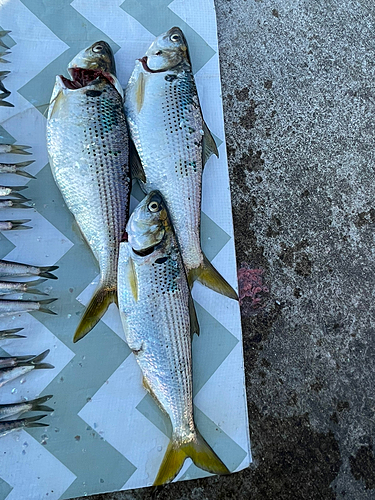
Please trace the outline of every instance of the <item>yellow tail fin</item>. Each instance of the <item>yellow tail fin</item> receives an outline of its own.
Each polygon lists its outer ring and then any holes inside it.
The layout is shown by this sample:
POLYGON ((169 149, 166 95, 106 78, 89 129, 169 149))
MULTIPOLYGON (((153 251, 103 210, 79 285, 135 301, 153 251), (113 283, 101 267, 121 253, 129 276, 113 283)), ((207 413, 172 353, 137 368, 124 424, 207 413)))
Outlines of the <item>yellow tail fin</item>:
POLYGON ((95 327, 110 305, 113 302, 117 303, 117 288, 111 287, 100 282, 95 292, 93 297, 83 315, 75 333, 73 340, 74 343, 80 340, 95 327))
POLYGON ((186 458, 190 457, 196 466, 213 474, 229 474, 230 471, 215 453, 197 430, 196 435, 194 440, 182 445, 172 441, 169 444, 161 465, 156 478, 154 482, 154 486, 158 486, 172 481, 177 475, 181 469, 186 458))
POLYGON ((197 268, 190 270, 188 274, 188 281, 191 288, 195 280, 197 280, 209 288, 221 294, 233 299, 238 300, 238 296, 234 289, 228 283, 219 273, 212 265, 204 255, 204 260, 201 266, 197 268))

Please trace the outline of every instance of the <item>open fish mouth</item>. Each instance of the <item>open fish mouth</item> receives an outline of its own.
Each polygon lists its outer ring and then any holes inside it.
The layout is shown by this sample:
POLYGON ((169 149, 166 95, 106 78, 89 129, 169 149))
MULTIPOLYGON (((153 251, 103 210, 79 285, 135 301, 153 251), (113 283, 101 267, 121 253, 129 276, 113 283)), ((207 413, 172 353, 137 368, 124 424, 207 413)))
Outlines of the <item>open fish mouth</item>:
POLYGON ((66 88, 73 90, 79 89, 88 86, 99 77, 102 76, 105 78, 116 88, 115 80, 113 76, 109 73, 103 71, 99 69, 95 69, 77 68, 69 68, 68 70, 71 76, 71 80, 61 75, 60 76, 61 79, 66 88))
POLYGON ((148 63, 147 65, 147 60, 148 60, 147 56, 142 57, 144 58, 138 59, 142 64, 144 70, 150 73, 159 73, 167 71, 166 69, 153 70, 149 68, 148 63))

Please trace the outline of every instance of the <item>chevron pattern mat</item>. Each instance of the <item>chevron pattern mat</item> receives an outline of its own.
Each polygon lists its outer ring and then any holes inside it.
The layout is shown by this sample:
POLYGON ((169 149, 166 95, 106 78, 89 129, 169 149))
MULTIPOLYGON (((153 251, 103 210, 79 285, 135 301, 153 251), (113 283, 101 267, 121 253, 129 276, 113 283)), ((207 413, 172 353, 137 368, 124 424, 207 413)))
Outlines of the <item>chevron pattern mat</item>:
MULTIPOLYGON (((55 370, 39 370, 0 388, 0 404, 47 394, 55 395, 49 403, 56 410, 44 419, 50 427, 16 431, 0 438, 0 500, 55 500, 152 485, 169 440, 170 423, 141 385, 141 371, 125 342, 117 309, 112 305, 100 324, 80 342, 72 344, 72 336, 98 280, 98 266, 65 205, 51 175, 45 144, 46 111, 56 74, 66 73, 67 64, 79 50, 99 40, 106 40, 114 48, 119 80, 125 88, 136 58, 142 57, 155 36, 176 25, 182 28, 187 37, 204 116, 219 145, 220 159, 211 158, 204 171, 202 214, 202 247, 207 256, 230 283, 236 288, 236 266, 220 86, 216 22, 213 0, 62 0, 56 1, 30 0, 0 0, 1 28, 13 31, 4 40, 12 51, 7 57, 11 62, 0 70, 12 70, 5 82, 12 94, 8 99, 15 108, 0 108, 0 142, 24 144, 32 147, 32 157, 6 156, 6 160, 22 161, 31 158, 37 160, 26 169, 36 176, 36 180, 2 174, 1 184, 28 184, 27 197, 32 199, 31 210, 10 209, 2 219, 30 218, 32 230, 7 232, 0 235, 0 258, 38 265, 58 265, 57 279, 45 282, 40 288, 58 299, 51 307, 58 315, 53 316, 37 312, 1 319, 0 329, 23 327, 27 338, 3 341, 0 346, 4 352, 16 355, 39 353, 46 349, 52 350, 46 360, 55 366, 55 370)), ((239 305, 233 301, 196 284, 193 293, 202 334, 193 340, 195 418, 201 433, 233 473, 247 467, 251 461, 245 391, 239 305)), ((176 480, 192 479, 209 475, 187 460, 176 480)), ((133 209, 142 194, 136 188, 131 196, 133 209)))

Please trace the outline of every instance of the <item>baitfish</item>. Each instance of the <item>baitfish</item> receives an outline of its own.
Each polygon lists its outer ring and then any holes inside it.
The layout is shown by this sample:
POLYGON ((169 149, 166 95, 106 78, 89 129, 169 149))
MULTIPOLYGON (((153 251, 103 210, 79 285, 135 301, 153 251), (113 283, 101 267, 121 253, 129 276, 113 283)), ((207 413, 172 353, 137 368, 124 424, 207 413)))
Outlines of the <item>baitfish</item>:
POLYGON ((35 416, 22 419, 6 421, 0 421, 0 436, 4 436, 10 432, 18 429, 30 427, 45 427, 49 425, 38 421, 45 417, 48 415, 42 415, 40 416, 35 416))
POLYGON ((55 368, 51 364, 42 362, 51 350, 47 350, 39 355, 24 361, 19 362, 16 366, 0 369, 0 387, 13 380, 17 378, 26 374, 35 369, 51 369, 55 368))
POLYGON ((7 277, 30 276, 40 276, 41 278, 58 279, 55 275, 50 272, 58 269, 58 266, 46 266, 42 267, 29 265, 5 260, 0 260, 0 277, 7 277))
POLYGON ((22 313, 29 312, 38 311, 54 315, 58 314, 45 307, 47 305, 57 300, 57 298, 51 298, 53 299, 48 299, 37 301, 14 300, 0 299, 0 317, 4 317, 22 313))
POLYGON ((22 230, 31 229, 31 227, 29 226, 25 226, 24 224, 31 221, 31 219, 24 219, 22 220, 14 220, 0 221, 0 231, 15 230, 22 230))
MULTIPOLYGON (((0 173, 13 173, 17 175, 29 178, 35 179, 35 177, 29 173, 23 170, 23 168, 33 163, 34 163, 35 160, 32 160, 23 162, 15 163, 0 163, 0 173)), ((27 153, 20 153, 23 154, 29 154, 27 153)), ((1 149, 1 144, 0 147, 1 149)))
POLYGON ((31 411, 54 411, 53 409, 43 404, 53 397, 52 395, 47 395, 28 401, 23 401, 18 403, 6 404, 0 404, 0 420, 7 418, 14 417, 15 415, 19 416, 24 413, 31 411))

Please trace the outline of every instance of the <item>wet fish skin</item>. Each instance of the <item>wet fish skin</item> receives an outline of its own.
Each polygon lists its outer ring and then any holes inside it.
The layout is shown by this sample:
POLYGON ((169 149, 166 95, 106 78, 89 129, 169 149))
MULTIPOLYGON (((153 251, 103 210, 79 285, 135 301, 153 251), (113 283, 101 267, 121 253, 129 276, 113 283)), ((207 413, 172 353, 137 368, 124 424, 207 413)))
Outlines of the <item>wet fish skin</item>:
POLYGON ((20 230, 33 229, 29 226, 25 226, 24 224, 31 221, 31 219, 25 219, 21 220, 14 220, 0 221, 0 231, 15 230, 20 230))
POLYGON ((159 405, 169 416, 172 426, 172 437, 154 484, 158 485, 172 481, 181 468, 186 458, 191 457, 196 465, 213 473, 225 474, 230 472, 205 441, 195 426, 193 413, 191 346, 192 333, 198 333, 198 325, 187 279, 178 244, 174 234, 164 201, 159 192, 151 192, 138 206, 130 217, 127 227, 128 241, 120 244, 118 283, 119 310, 124 329, 126 341, 134 354, 143 374, 145 387, 156 400, 159 405))
POLYGON ((0 260, 0 277, 8 277, 31 276, 39 276, 42 278, 57 279, 57 277, 50 272, 59 268, 59 266, 34 266, 11 261, 0 260))
POLYGON ((15 300, 0 299, 0 317, 4 317, 27 312, 39 311, 53 315, 57 315, 58 314, 45 307, 47 305, 57 300, 57 298, 52 298, 54 299, 49 299, 37 301, 15 300))
POLYGON ((52 96, 47 122, 47 146, 53 175, 67 206, 74 216, 79 227, 99 264, 100 272, 100 282, 89 305, 83 315, 74 337, 75 342, 84 336, 95 326, 107 309, 110 303, 117 301, 117 266, 119 245, 128 217, 130 189, 127 128, 123 106, 122 90, 115 75, 113 54, 108 44, 101 41, 80 52, 69 65, 72 81, 58 75, 52 96), (95 80, 89 80, 94 74, 95 80))
POLYGON ((15 430, 27 427, 45 427, 49 425, 38 421, 45 417, 48 415, 41 415, 39 416, 30 417, 16 420, 4 421, 0 421, 0 436, 3 436, 15 430))
POLYGON ((48 279, 39 279, 34 281, 22 282, 8 282, 0 281, 0 295, 12 294, 21 292, 22 293, 26 293, 44 295, 49 295, 43 292, 34 287, 45 282, 48 279))
POLYGON ((125 92, 125 108, 130 133, 140 158, 146 179, 141 186, 146 193, 156 190, 160 191, 167 203, 190 284, 197 280, 216 291, 237 300, 237 293, 212 266, 201 250, 200 235, 201 193, 203 167, 212 154, 218 155, 216 144, 203 118, 190 61, 186 39, 180 29, 175 27, 156 38, 147 51, 145 57, 137 61, 125 92))
POLYGON ((31 146, 20 145, 0 144, 0 153, 10 153, 14 154, 31 155, 32 153, 26 150, 31 148, 31 146))
POLYGON ((23 330, 23 328, 13 328, 15 329, 0 330, 0 340, 14 339, 19 338, 26 338, 26 336, 17 334, 18 332, 23 330))
POLYGON ((54 411, 53 409, 43 404, 53 397, 52 395, 47 395, 28 401, 23 401, 18 403, 4 404, 0 404, 0 421, 8 418, 16 416, 18 417, 24 413, 31 411, 54 411))
POLYGON ((46 350, 41 354, 23 362, 18 363, 16 366, 2 369, 0 371, 0 387, 11 381, 24 375, 35 369, 52 369, 55 367, 48 363, 42 362, 48 354, 49 354, 50 350, 46 350))

